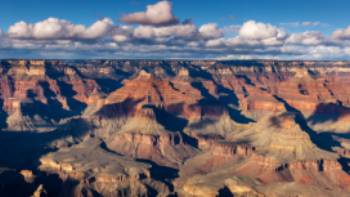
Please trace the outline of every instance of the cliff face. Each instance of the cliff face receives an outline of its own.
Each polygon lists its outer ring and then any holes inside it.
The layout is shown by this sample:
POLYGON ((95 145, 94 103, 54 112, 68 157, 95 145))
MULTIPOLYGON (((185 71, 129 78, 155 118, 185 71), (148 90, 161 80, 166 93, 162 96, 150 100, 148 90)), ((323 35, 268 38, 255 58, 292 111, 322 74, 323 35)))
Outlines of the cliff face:
POLYGON ((150 168, 152 166, 139 162, 137 162, 125 157, 113 154, 99 147, 101 142, 95 139, 88 139, 83 143, 69 148, 65 148, 57 152, 49 154, 40 159, 40 170, 50 173, 57 173, 64 182, 75 182, 75 186, 73 189, 69 189, 67 185, 63 184, 62 189, 63 195, 78 196, 85 196, 87 192, 92 195, 96 192, 104 196, 117 196, 124 194, 127 196, 147 196, 151 188, 160 195, 167 195, 169 192, 167 188, 163 183, 152 180, 150 168))
MULTIPOLYGON (((114 60, 65 61, 61 60, 1 60, 0 65, 0 128, 0 153, 6 156, 0 159, 0 167, 9 168, 10 174, 4 179, 12 179, 7 182, 0 179, 0 183, 10 189, 17 184, 23 186, 24 195, 58 194, 74 196, 166 196, 170 195, 189 196, 224 196, 229 194, 237 196, 346 196, 350 191, 349 159, 350 143, 348 118, 350 114, 350 62, 274 61, 186 61, 114 60)), ((1 191, 6 194, 11 191, 1 191)))

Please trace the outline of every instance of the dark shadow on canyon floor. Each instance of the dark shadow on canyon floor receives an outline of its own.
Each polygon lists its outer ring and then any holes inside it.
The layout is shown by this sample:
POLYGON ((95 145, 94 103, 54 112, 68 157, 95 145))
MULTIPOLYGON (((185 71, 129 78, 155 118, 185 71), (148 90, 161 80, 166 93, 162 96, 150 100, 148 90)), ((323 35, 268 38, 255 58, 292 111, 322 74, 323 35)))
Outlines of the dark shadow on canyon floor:
MULTIPOLYGON (((282 98, 277 96, 274 97, 280 102, 284 104, 287 111, 290 112, 295 113, 295 120, 305 132, 309 135, 311 140, 313 144, 320 148, 328 151, 333 152, 332 147, 338 146, 339 147, 341 146, 340 142, 334 139, 335 136, 341 137, 345 138, 350 139, 350 134, 339 134, 330 132, 326 132, 318 133, 310 128, 306 120, 301 112, 295 108, 288 104, 289 103, 282 98)), ((338 160, 341 165, 344 171, 350 174, 350 169, 349 162, 350 160, 342 157, 338 160)))
POLYGON ((149 164, 152 166, 150 170, 151 170, 151 176, 156 180, 161 181, 167 185, 172 192, 174 189, 174 185, 173 187, 172 180, 173 180, 179 176, 178 174, 178 170, 174 168, 158 165, 158 164, 150 160, 142 159, 136 159, 137 161, 149 164))
POLYGON ((190 136, 183 132, 183 129, 187 126, 188 122, 189 121, 185 119, 177 116, 165 110, 166 109, 159 108, 153 105, 147 105, 143 106, 146 108, 150 108, 154 111, 156 118, 157 122, 161 124, 166 130, 173 132, 179 132, 181 135, 184 142, 185 143, 190 145, 196 148, 198 148, 198 143, 196 139, 190 136))
POLYGON ((211 95, 206 87, 200 82, 193 82, 191 85, 195 88, 200 91, 203 98, 199 101, 199 105, 201 106, 203 115, 212 115, 210 114, 217 115, 221 115, 225 109, 226 110, 227 110, 231 118, 235 121, 239 123, 246 124, 252 122, 253 122, 253 120, 243 115, 238 109, 234 108, 235 107, 233 106, 238 107, 239 103, 238 99, 234 92, 220 85, 217 86, 217 90, 220 94, 219 98, 217 98, 211 95))
POLYGON ((234 197, 234 196, 229 189, 225 186, 226 187, 222 187, 224 188, 219 189, 217 197, 234 197))
POLYGON ((280 102, 283 103, 287 111, 295 114, 295 120, 305 132, 309 135, 312 142, 320 148, 325 150, 332 151, 332 147, 335 146, 340 146, 340 144, 338 141, 334 140, 331 133, 318 133, 309 127, 307 122, 303 115, 300 111, 288 104, 289 103, 282 98, 277 96, 274 97, 280 102))
POLYGON ((50 175, 39 171, 38 169, 40 157, 52 151, 56 150, 53 145, 51 148, 50 144, 59 139, 63 139, 67 137, 78 138, 82 137, 88 130, 89 124, 81 119, 73 119, 60 126, 54 131, 42 133, 26 131, 21 132, 9 131, 0 131, 0 164, 1 168, 0 177, 0 195, 3 196, 16 197, 31 196, 41 183, 43 185, 48 196, 62 196, 63 187, 67 187, 67 183, 63 183, 61 179, 56 175, 52 174, 50 175), (24 180, 24 178, 18 171, 24 169, 32 170, 36 177, 34 182, 28 182, 24 180))
POLYGON ((35 170, 38 164, 40 157, 45 154, 56 149, 49 146, 49 145, 56 140, 65 138, 70 136, 74 138, 78 138, 84 135, 88 130, 89 124, 85 120, 79 119, 72 119, 65 124, 53 131, 40 133, 38 132, 22 131, 24 132, 6 131, 0 131, 0 166, 9 168, 14 169, 30 169, 35 170))
POLYGON ((350 108, 347 107, 342 105, 342 103, 321 103, 317 105, 316 109, 312 115, 308 119, 308 123, 309 121, 312 125, 313 124, 321 123, 329 121, 334 122, 338 120, 340 118, 344 116, 350 115, 350 108))

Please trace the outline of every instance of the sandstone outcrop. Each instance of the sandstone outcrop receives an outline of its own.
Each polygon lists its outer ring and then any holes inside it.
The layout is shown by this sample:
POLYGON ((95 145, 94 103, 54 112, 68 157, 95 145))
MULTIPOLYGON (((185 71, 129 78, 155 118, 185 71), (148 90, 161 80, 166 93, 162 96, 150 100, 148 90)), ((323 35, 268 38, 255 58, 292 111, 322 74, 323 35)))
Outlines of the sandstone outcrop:
POLYGON ((152 179, 149 165, 139 162, 134 161, 125 157, 107 151, 103 149, 100 141, 93 139, 88 139, 81 144, 68 148, 62 149, 55 153, 51 153, 41 158, 40 163, 40 170, 50 173, 57 173, 63 181, 71 181, 76 182, 73 188, 63 188, 62 190, 66 192, 65 195, 84 196, 84 191, 96 192, 104 196, 122 196, 123 192, 127 196, 134 196, 138 195, 147 196, 149 193, 157 188, 153 188, 150 192, 149 190, 152 186, 158 184, 158 188, 162 188, 164 191, 156 191, 161 196, 166 196, 168 189, 165 184, 154 182, 152 179))
POLYGON ((36 196, 59 194, 65 196, 256 196, 334 196, 338 197, 347 196, 350 191, 350 127, 348 123, 350 115, 350 62, 312 61, 278 61, 270 60, 252 61, 128 60, 0 60, 0 154, 0 167, 6 169, 0 172, 0 195, 36 196), (14 191, 16 184, 19 189, 14 191))
POLYGON ((106 143, 109 148, 114 151, 137 158, 151 160, 161 165, 172 167, 176 167, 182 164, 187 159, 195 155, 197 151, 195 148, 185 142, 183 134, 178 131, 172 132, 165 129, 157 120, 154 109, 145 107, 135 114, 135 115, 128 118, 125 123, 120 129, 120 130, 106 140, 106 143))

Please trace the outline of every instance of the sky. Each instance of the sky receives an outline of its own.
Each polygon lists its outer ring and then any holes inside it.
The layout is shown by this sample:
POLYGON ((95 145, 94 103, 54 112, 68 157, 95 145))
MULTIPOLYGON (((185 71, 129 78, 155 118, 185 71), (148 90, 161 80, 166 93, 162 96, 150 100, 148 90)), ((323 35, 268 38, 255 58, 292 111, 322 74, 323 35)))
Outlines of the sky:
POLYGON ((0 58, 38 58, 63 59, 106 58, 110 59, 141 58, 164 59, 306 59, 350 60, 350 1, 346 0, 228 0, 175 0, 171 1, 143 0, 2 0, 0 8, 0 58))

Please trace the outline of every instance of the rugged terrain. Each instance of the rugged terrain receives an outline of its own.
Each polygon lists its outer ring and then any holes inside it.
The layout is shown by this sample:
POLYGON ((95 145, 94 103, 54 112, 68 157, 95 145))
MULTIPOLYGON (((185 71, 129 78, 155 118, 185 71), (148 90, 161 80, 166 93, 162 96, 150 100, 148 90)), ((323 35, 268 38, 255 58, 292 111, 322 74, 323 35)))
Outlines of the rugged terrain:
POLYGON ((171 60, 165 61, 147 60, 0 60, 0 128, 0 196, 7 196, 214 196, 292 197, 325 196, 347 197, 350 192, 350 62, 312 61, 189 61, 171 60))

